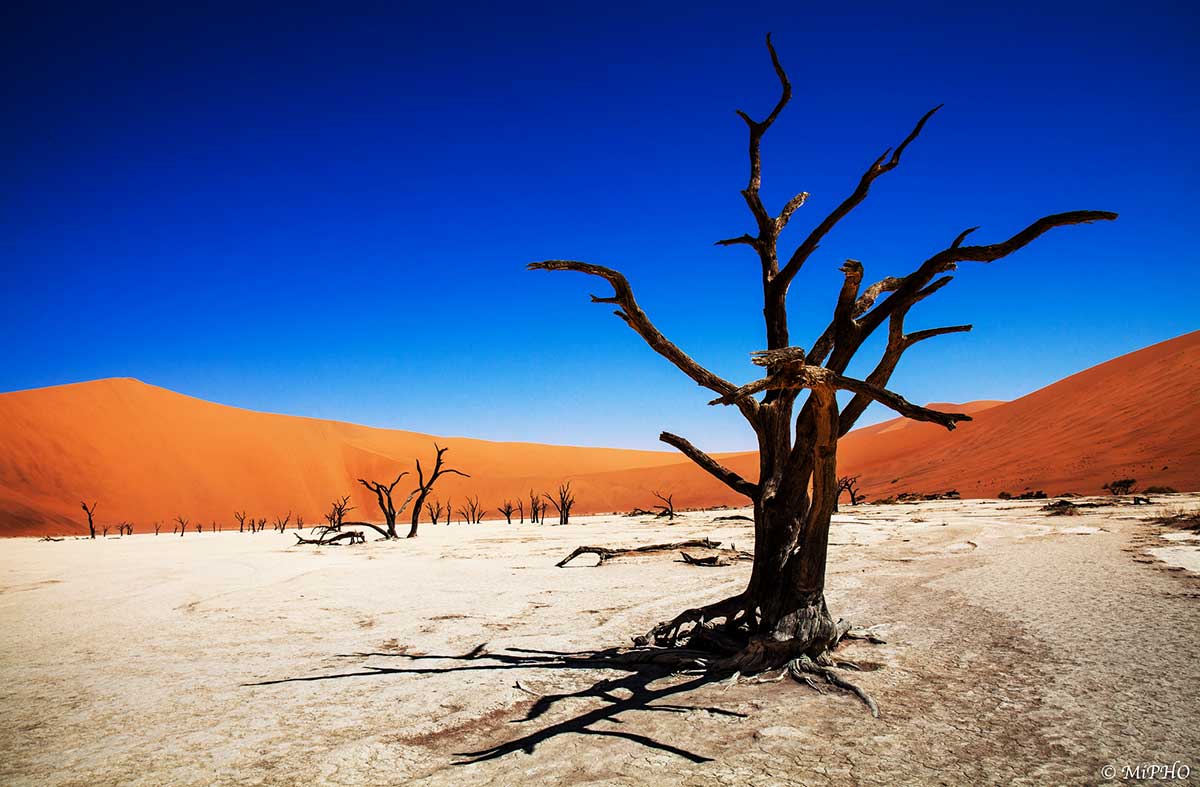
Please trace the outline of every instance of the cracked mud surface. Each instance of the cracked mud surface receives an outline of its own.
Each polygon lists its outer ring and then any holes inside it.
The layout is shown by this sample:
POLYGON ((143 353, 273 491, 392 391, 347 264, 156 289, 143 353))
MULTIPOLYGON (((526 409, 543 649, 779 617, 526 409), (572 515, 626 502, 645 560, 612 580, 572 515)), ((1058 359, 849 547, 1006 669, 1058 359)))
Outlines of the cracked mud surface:
MULTIPOLYGON (((429 527, 415 540, 318 550, 291 547, 292 535, 227 533, 44 543, 22 538, 4 542, 0 570, 0 783, 7 785, 500 785, 548 783, 626 785, 1098 783, 1102 765, 1181 761, 1200 774, 1200 660, 1200 577, 1158 559, 1155 550, 1200 548, 1141 520, 1156 509, 1105 506, 1071 517, 1047 517, 1039 502, 939 501, 910 505, 845 507, 832 528, 828 599, 833 615, 880 627, 889 644, 849 643, 842 653, 875 668, 852 676, 881 704, 877 721, 853 698, 792 683, 710 684, 670 695, 687 677, 664 677, 644 687, 663 696, 641 705, 619 672, 547 663, 545 654, 620 646, 666 616, 741 589, 750 564, 696 569, 670 553, 555 569, 553 564, 579 545, 626 546, 706 537, 748 548, 752 540, 748 522, 711 521, 730 512, 692 512, 672 526, 647 518, 587 517, 569 526, 500 525, 429 527), (468 764, 466 756, 543 730, 567 727, 524 750, 468 764), (607 678, 606 693, 564 698, 536 712, 544 697, 582 691, 607 678), (575 730, 570 723, 597 709, 630 707, 575 730)), ((1200 507, 1200 495, 1175 495, 1171 506, 1200 507)))

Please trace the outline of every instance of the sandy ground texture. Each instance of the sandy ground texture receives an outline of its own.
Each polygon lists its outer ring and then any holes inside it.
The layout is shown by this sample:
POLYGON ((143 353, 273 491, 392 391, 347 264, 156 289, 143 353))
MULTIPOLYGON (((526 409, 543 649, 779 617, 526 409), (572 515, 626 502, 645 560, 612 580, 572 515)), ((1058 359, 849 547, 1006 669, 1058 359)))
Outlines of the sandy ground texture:
POLYGON ((0 545, 0 785, 502 785, 1082 784, 1106 782, 1104 769, 1158 763, 1187 765, 1200 780, 1200 604, 1200 577, 1155 555, 1194 567, 1200 542, 1141 520, 1164 507, 1197 509, 1200 495, 1173 495, 1160 505, 1087 508, 1080 516, 1048 517, 1036 501, 943 501, 849 509, 837 517, 832 536, 829 602, 834 614, 877 628, 888 644, 851 643, 842 651, 867 669, 855 677, 881 704, 877 720, 853 697, 785 682, 751 684, 601 670, 557 655, 618 645, 675 612, 740 590, 749 566, 691 567, 671 553, 554 568, 576 545, 636 545, 706 536, 750 549, 749 523, 715 519, 735 512, 692 512, 672 526, 649 518, 589 517, 567 526, 503 525, 423 527, 419 539, 320 549, 292 546, 292 533, 153 535, 55 543, 13 538, 0 545))

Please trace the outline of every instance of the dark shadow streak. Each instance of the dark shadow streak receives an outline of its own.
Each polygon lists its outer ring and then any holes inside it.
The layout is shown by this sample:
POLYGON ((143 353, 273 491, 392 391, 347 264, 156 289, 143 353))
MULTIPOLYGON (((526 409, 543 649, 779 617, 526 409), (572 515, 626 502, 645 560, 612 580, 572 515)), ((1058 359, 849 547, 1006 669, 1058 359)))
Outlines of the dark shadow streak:
MULTIPOLYGON (((458 753, 460 764, 487 761, 520 751, 532 754, 538 744, 555 737, 571 733, 621 738, 651 748, 674 754, 695 763, 710 762, 710 758, 641 734, 619 730, 595 729, 591 725, 603 722, 620 724, 619 714, 631 711, 683 713, 697 709, 718 715, 742 718, 744 714, 720 708, 673 704, 653 704, 658 700, 690 692, 729 676, 722 672, 693 673, 683 682, 655 688, 650 685, 675 673, 659 665, 618 660, 619 649, 595 651, 541 651, 513 648, 491 655, 481 645, 464 655, 440 655, 367 652, 337 655, 342 658, 384 657, 420 661, 483 661, 488 663, 433 667, 366 667, 358 671, 261 681, 243 686, 263 686, 358 677, 376 677, 393 674, 443 674, 456 672, 542 669, 555 670, 614 670, 627 673, 619 677, 601 679, 579 691, 539 695, 524 716, 510 723, 522 723, 537 719, 562 702, 574 699, 602 700, 603 705, 493 747, 477 751, 458 753)), ((532 693, 518 685, 519 690, 532 693)))

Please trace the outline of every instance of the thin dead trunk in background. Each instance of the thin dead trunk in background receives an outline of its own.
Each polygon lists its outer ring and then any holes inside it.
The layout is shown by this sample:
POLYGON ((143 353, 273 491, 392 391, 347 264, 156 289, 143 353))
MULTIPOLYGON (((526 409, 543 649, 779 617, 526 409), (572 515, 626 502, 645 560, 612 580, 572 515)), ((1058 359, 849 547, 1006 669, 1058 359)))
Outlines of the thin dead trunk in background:
POLYGON ((96 538, 96 530, 93 515, 98 502, 93 502, 90 508, 84 501, 81 501, 81 507, 87 517, 87 523, 91 540, 96 538))
POLYGON ((417 460, 418 486, 415 492, 417 496, 412 515, 410 529, 407 538, 417 537, 419 522, 419 516, 425 501, 438 479, 444 474, 455 474, 467 478, 471 476, 455 469, 444 467, 444 456, 449 448, 441 448, 435 442, 434 446, 436 454, 435 464, 428 478, 424 475, 419 459, 417 460))

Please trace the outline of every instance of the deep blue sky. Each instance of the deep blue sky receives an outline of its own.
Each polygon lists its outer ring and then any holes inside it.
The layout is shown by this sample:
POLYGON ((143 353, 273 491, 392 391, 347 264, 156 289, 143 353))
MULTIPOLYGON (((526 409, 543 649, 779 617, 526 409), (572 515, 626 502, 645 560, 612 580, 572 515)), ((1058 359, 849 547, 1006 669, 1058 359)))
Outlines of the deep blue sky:
POLYGON ((752 229, 738 190, 746 181, 745 129, 733 109, 764 116, 778 92, 761 37, 771 30, 796 96, 764 143, 764 197, 773 212, 797 190, 813 194, 784 239, 794 243, 851 189, 864 168, 933 104, 946 104, 896 170, 878 181, 868 203, 830 235, 791 289, 793 343, 808 346, 827 320, 845 257, 863 260, 869 279, 906 272, 970 225, 982 224, 977 242, 999 241, 1041 214, 1076 209, 1116 210, 1119 222, 1062 229, 1001 263, 965 266, 951 286, 912 311, 910 329, 972 321, 975 332, 933 340, 912 350, 891 386, 916 402, 1014 398, 1097 362, 1197 328, 1200 36, 1193 2, 947 5, 759 3, 620 6, 613 4, 239 4, 7 4, 0 24, 4 121, 0 127, 1 335, 0 391, 123 375, 235 406, 445 434, 651 448, 664 427, 713 450, 751 447, 752 437, 734 413, 704 406, 708 396, 648 349, 606 308, 586 302, 601 284, 578 275, 524 272, 527 261, 564 256, 620 267, 659 326, 702 362, 737 382, 756 376, 747 354, 763 345, 758 271, 747 248, 716 249, 711 242, 752 229))

